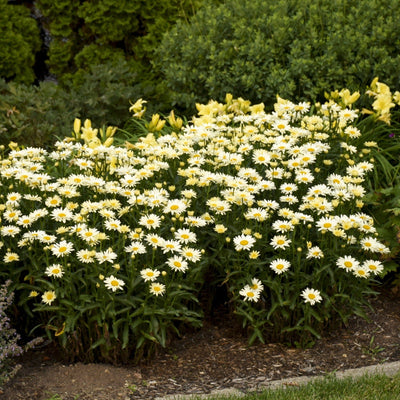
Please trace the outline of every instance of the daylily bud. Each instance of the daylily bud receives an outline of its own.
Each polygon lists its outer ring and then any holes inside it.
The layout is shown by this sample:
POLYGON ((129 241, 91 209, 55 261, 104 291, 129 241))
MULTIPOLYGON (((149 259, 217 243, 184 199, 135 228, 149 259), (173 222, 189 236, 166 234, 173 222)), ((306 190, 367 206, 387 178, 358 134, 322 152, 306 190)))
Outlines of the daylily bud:
POLYGON ((103 145, 107 147, 111 146, 113 142, 114 137, 113 139, 113 137, 109 137, 104 143, 103 145))
POLYGON ((81 120, 79 118, 75 118, 73 127, 74 131, 74 133, 78 136, 80 132, 81 126, 81 120))

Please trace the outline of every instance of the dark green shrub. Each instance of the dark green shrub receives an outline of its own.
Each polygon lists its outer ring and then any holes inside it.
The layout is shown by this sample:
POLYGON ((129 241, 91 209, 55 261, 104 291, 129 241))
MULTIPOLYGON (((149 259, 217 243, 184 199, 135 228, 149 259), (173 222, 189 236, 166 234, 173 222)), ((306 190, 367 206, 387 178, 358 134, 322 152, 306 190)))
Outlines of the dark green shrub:
POLYGON ((109 62, 99 65, 93 65, 88 72, 77 75, 74 82, 66 88, 70 95, 70 100, 74 105, 73 109, 77 111, 72 120, 76 117, 83 119, 89 118, 96 126, 109 125, 122 126, 126 120, 130 117, 129 109, 130 103, 136 101, 140 96, 139 92, 140 90, 135 84, 136 74, 132 72, 127 62, 122 57, 118 63, 114 62, 109 62))
POLYGON ((35 55, 40 49, 41 44, 39 30, 36 22, 30 15, 29 9, 19 5, 10 5, 7 0, 0 0, 0 78, 26 83, 32 83, 35 78, 33 69, 35 61, 35 55))
POLYGON ((0 81, 0 143, 7 146, 9 142, 13 141, 25 146, 38 146, 47 147, 58 138, 62 138, 70 134, 75 118, 91 119, 93 124, 100 127, 106 125, 123 126, 124 122, 130 117, 129 108, 131 103, 139 97, 138 90, 133 84, 135 76, 129 69, 126 61, 122 60, 119 64, 111 63, 93 66, 89 72, 83 74, 72 84, 68 87, 64 88, 51 81, 43 82, 37 87, 0 81))
MULTIPOLYGON (((204 0, 170 0, 138 2, 134 1, 96 0, 86 0, 82 1, 74 0, 39 0, 34 3, 42 15, 45 26, 49 31, 52 38, 50 45, 48 62, 51 72, 59 79, 65 81, 70 75, 81 70, 89 70, 92 65, 118 59, 123 55, 140 73, 149 73, 154 50, 161 40, 163 33, 170 29, 179 19, 188 19, 202 4, 204 0)), ((155 79, 159 76, 153 74, 150 78, 155 79)), ((143 80, 141 76, 139 81, 143 80)))
POLYGON ((71 130, 74 119, 74 115, 78 112, 74 103, 70 101, 66 92, 62 91, 54 82, 43 82, 38 87, 28 85, 13 83, 6 83, 0 80, 0 144, 7 146, 11 140, 25 146, 40 146, 47 147, 56 140, 56 136, 61 137, 67 135, 71 130))
POLYGON ((166 35, 157 51, 158 65, 163 72, 174 103, 184 107, 193 107, 195 101, 204 102, 211 98, 221 101, 227 92, 258 102, 273 103, 277 94, 285 98, 300 100, 321 100, 324 91, 345 87, 352 91, 363 90, 376 75, 393 89, 400 88, 400 76, 397 69, 400 64, 400 3, 396 0, 354 2, 347 0, 279 0, 275 1, 257 0, 246 2, 238 0, 229 0, 217 8, 211 5, 203 8, 187 24, 180 22, 166 35))

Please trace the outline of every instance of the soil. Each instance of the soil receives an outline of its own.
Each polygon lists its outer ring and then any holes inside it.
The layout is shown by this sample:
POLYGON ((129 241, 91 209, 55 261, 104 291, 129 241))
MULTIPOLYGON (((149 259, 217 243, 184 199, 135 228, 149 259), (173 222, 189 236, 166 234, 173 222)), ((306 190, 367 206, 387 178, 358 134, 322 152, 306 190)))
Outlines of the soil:
POLYGON ((369 312, 370 322, 353 316, 347 326, 327 334, 310 349, 290 348, 279 343, 257 344, 249 347, 245 335, 228 316, 221 315, 208 319, 200 330, 186 334, 182 338, 174 340, 166 350, 159 353, 150 361, 137 365, 114 366, 103 364, 65 364, 51 345, 31 351, 21 358, 22 367, 18 373, 2 390, 0 400, 48 400, 53 396, 53 400, 115 400, 154 399, 170 394, 209 393, 215 389, 236 388, 242 391, 255 390, 263 382, 299 376, 323 375, 331 372, 400 360, 400 294, 385 289, 378 297, 370 300, 375 312, 369 312))

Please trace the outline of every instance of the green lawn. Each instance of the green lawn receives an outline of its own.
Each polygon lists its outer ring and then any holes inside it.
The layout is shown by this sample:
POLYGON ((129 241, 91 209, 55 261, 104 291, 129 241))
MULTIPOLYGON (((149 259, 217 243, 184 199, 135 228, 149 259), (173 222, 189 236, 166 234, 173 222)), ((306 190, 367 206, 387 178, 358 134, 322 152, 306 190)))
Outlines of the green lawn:
POLYGON ((323 378, 315 380, 305 385, 297 386, 289 386, 285 388, 277 389, 269 389, 261 393, 251 394, 242 397, 230 396, 226 397, 218 396, 208 398, 208 400, 287 400, 376 400, 400 400, 400 371, 396 376, 390 377, 383 375, 366 375, 361 378, 354 379, 350 378, 339 379, 332 377, 323 378))

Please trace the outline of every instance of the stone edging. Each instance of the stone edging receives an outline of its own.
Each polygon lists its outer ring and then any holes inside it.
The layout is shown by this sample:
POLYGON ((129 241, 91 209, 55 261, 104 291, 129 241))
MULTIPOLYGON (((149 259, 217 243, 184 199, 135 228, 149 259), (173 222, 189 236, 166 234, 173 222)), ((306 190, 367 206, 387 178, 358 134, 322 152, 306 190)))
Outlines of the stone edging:
MULTIPOLYGON (((357 378, 363 376, 363 375, 382 374, 389 376, 393 376, 400 372, 400 361, 387 363, 352 369, 345 370, 332 373, 332 375, 339 379, 349 377, 357 378)), ((260 381, 257 387, 249 387, 248 392, 264 390, 269 388, 274 389, 282 387, 297 386, 304 384, 316 379, 323 378, 323 376, 303 376, 299 377, 287 378, 286 379, 271 381, 267 379, 260 381)), ((235 388, 214 390, 208 394, 170 395, 155 398, 155 400, 181 400, 202 399, 206 399, 210 396, 231 396, 242 397, 246 394, 235 388)))

